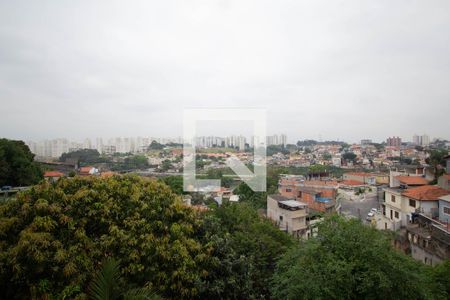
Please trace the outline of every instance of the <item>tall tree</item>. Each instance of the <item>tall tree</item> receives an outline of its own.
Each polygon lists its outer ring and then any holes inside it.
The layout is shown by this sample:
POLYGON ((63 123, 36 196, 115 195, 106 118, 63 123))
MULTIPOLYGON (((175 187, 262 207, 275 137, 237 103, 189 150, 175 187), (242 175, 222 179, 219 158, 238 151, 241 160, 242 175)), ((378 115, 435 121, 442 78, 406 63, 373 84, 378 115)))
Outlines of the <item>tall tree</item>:
POLYGON ((34 184, 40 181, 43 177, 42 171, 39 166, 34 160, 34 153, 33 155, 26 144, 22 141, 17 141, 5 139, 0 139, 0 186, 4 185, 19 186, 25 186, 34 184))
POLYGON ((295 243, 290 236, 282 232, 269 221, 260 217, 252 207, 244 203, 237 204, 226 204, 207 214, 203 227, 205 231, 203 235, 205 241, 211 248, 211 253, 209 257, 208 276, 201 281, 201 299, 271 299, 270 288, 270 281, 278 260, 295 243))
POLYGON ((433 168, 435 178, 433 183, 436 183, 439 176, 441 176, 445 171, 446 170, 442 167, 446 164, 444 157, 448 155, 448 151, 443 149, 434 149, 430 151, 429 152, 429 156, 430 157, 426 158, 426 163, 432 166, 433 168))
POLYGON ((276 299, 447 299, 434 292, 433 285, 425 271, 426 266, 393 249, 390 243, 390 239, 386 234, 371 227, 363 225, 359 220, 352 220, 348 221, 338 216, 332 216, 319 225, 318 236, 303 243, 289 252, 281 259, 273 279, 273 294, 276 299))
POLYGON ((23 193, 19 194, 16 200, 0 204, 0 290, 6 299, 61 298, 71 291, 81 296, 86 293, 89 282, 105 257, 114 257, 120 260, 122 267, 120 271, 125 285, 131 287, 149 287, 166 297, 179 299, 196 297, 199 291, 197 284, 205 272, 202 266, 207 254, 197 239, 200 228, 200 221, 196 212, 183 205, 178 197, 166 186, 154 180, 141 178, 136 176, 115 176, 106 178, 97 177, 61 179, 56 183, 44 182, 23 193))
POLYGON ((95 149, 82 149, 78 150, 66 153, 63 153, 59 159, 59 161, 64 162, 70 160, 74 160, 82 164, 86 164, 104 162, 105 160, 100 157, 100 153, 95 149))

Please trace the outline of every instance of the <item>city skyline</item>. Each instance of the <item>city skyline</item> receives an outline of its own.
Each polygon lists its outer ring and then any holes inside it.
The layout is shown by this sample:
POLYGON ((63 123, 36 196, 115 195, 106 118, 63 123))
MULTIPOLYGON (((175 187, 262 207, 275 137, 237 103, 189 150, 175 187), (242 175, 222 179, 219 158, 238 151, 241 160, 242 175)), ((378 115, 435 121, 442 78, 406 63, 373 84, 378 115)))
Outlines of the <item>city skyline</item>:
POLYGON ((227 107, 264 108, 268 110, 267 133, 284 132, 293 139, 312 139, 357 141, 364 138, 380 141, 393 135, 408 139, 415 133, 448 139, 448 124, 450 89, 448 84, 450 43, 446 37, 450 36, 449 1, 433 1, 436 5, 427 2, 391 1, 364 2, 358 1, 305 3, 300 1, 281 3, 259 1, 147 2, 126 6, 114 2, 41 4, 17 1, 0 3, 0 96, 3 114, 0 120, 0 136, 17 139, 38 139, 64 137, 78 139, 88 136, 124 136, 139 135, 182 136, 182 111, 187 108, 214 108, 227 107))
MULTIPOLYGON (((356 144, 361 143, 385 143, 390 138, 400 137, 401 141, 406 143, 421 144, 423 139, 426 139, 426 144, 427 144, 435 140, 445 140, 450 141, 444 137, 438 137, 432 136, 426 133, 419 134, 415 133, 410 136, 387 135, 380 140, 374 139, 370 137, 364 137, 360 139, 345 140, 338 138, 325 139, 320 135, 315 138, 314 137, 310 138, 305 137, 295 138, 289 136, 284 132, 277 132, 279 133, 269 134, 267 136, 283 135, 287 136, 287 144, 294 144, 299 141, 312 140, 319 142, 343 142, 356 144)), ((73 138, 65 136, 50 137, 34 139, 32 138, 22 139, 25 141, 31 141, 35 142, 48 140, 63 139, 69 140, 73 142, 82 143, 87 139, 94 141, 98 139, 108 140, 118 138, 145 138, 159 142, 163 140, 171 142, 182 143, 182 135, 176 136, 164 136, 152 135, 146 134, 148 135, 129 135, 89 136, 78 138, 73 138)), ((243 136, 248 139, 252 136, 251 134, 235 133, 223 135, 207 134, 198 134, 197 137, 211 137, 224 138, 234 136, 243 136)))

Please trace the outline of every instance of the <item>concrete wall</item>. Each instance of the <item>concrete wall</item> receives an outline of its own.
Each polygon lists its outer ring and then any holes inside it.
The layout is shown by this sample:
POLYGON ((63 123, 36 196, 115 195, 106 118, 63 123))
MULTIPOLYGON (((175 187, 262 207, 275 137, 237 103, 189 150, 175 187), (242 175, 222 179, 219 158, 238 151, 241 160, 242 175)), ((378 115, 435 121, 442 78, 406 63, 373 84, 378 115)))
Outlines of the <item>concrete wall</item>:
POLYGON ((439 220, 442 222, 446 222, 450 223, 450 215, 445 213, 444 212, 444 207, 448 207, 446 208, 450 209, 450 204, 448 201, 440 200, 439 201, 439 220))
POLYGON ((423 213, 426 215, 433 217, 438 217, 439 213, 438 206, 439 202, 437 201, 417 201, 418 204, 419 202, 418 208, 421 210, 419 211, 423 213))
POLYGON ((268 196, 267 201, 267 217, 277 223, 280 229, 286 230, 290 233, 296 233, 297 231, 301 231, 306 230, 307 226, 306 223, 306 219, 307 211, 305 206, 305 208, 293 211, 284 209, 278 206, 278 201, 268 196))
POLYGON ((283 196, 289 198, 295 199, 297 196, 297 189, 296 187, 288 186, 283 186, 279 187, 279 193, 283 196))
POLYGON ((446 175, 443 176, 439 177, 438 182, 438 186, 442 188, 443 189, 450 191, 450 187, 449 180, 446 175))
POLYGON ((411 254, 413 258, 422 262, 425 264, 429 265, 434 266, 442 262, 442 260, 438 257, 428 252, 424 249, 423 249, 412 242, 411 243, 411 254))
POLYGON ((446 166, 447 174, 450 174, 450 158, 448 159, 447 160, 446 166))

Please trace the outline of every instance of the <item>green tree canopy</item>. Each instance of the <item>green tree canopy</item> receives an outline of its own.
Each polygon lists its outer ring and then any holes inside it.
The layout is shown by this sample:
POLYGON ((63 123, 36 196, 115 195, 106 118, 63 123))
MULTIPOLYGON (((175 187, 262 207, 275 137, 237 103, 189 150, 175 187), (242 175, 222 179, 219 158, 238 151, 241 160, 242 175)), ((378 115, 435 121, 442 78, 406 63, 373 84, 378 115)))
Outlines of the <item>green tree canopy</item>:
POLYGON ((286 148, 281 145, 268 145, 266 149, 266 154, 267 156, 271 156, 278 153, 287 154, 291 153, 286 148))
POLYGON ((426 273, 425 266, 409 257, 393 249, 388 236, 374 228, 364 225, 358 220, 352 220, 348 221, 338 216, 332 216, 324 221, 318 228, 318 236, 303 243, 289 252, 281 259, 273 279, 273 294, 276 299, 439 299, 440 295, 433 290, 433 285, 426 273))
POLYGON ((269 221, 259 216, 251 206, 244 203, 225 204, 207 214, 204 221, 204 242, 211 246, 212 251, 209 259, 208 276, 202 280, 202 299, 271 299, 270 281, 278 260, 287 250, 295 244, 294 240, 288 235, 281 231, 269 221))
POLYGON ((261 208, 265 208, 266 206, 267 193, 263 192, 254 192, 245 182, 241 182, 234 190, 233 193, 239 195, 239 200, 240 202, 244 202, 248 204, 257 209, 261 208))
POLYGON ((74 160, 82 164, 86 164, 103 162, 104 160, 101 159, 100 154, 96 149, 82 149, 78 150, 66 153, 63 153, 59 159, 62 163, 63 162, 70 160, 74 160))
POLYGON ((34 160, 34 153, 33 155, 26 144, 22 141, 17 141, 5 139, 0 139, 0 186, 6 185, 17 186, 26 186, 34 184, 40 181, 43 177, 42 171, 39 166, 34 160))
POLYGON ((345 160, 354 162, 357 156, 352 152, 348 152, 344 153, 342 157, 344 158, 342 159, 346 159, 345 160))
POLYGON ((166 176, 168 177, 163 177, 161 180, 167 185, 170 187, 173 192, 179 195, 182 195, 183 193, 183 177, 181 176, 166 176))
POLYGON ((125 280, 120 284, 133 287, 148 287, 167 297, 180 299, 195 297, 199 292, 197 284, 205 273, 201 266, 206 257, 206 250, 197 240, 201 221, 193 210, 182 205, 180 199, 166 186, 154 180, 144 179, 134 176, 115 176, 107 178, 96 177, 61 179, 55 184, 44 182, 23 193, 18 195, 17 199, 0 204, 0 290, 7 299, 22 299, 55 297, 61 298, 71 292, 83 296, 92 277, 105 257, 114 257, 121 261, 121 274, 125 280))
POLYGON ((434 171, 435 178, 434 183, 438 182, 437 181, 437 178, 443 174, 444 173, 444 169, 439 169, 439 166, 445 166, 446 164, 444 157, 448 155, 448 151, 444 149, 434 149, 429 151, 429 156, 430 157, 426 158, 426 163, 432 166, 434 171))
POLYGON ((160 150, 164 149, 164 145, 157 142, 153 140, 149 146, 148 147, 149 150, 160 150))

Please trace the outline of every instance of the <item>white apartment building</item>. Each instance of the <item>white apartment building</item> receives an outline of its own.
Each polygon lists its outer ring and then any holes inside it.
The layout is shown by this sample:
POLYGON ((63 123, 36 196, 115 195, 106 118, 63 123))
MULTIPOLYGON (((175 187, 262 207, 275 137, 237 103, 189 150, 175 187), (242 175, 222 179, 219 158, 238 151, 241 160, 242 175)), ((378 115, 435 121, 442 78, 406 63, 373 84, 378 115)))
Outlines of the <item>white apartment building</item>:
POLYGON ((425 134, 420 136, 416 134, 416 135, 413 136, 413 144, 423 146, 428 146, 430 143, 430 138, 429 136, 425 134))
POLYGON ((306 218, 308 213, 307 210, 307 204, 291 199, 285 197, 280 195, 271 195, 267 197, 267 217, 275 222, 280 229, 285 231, 291 234, 295 237, 300 238, 306 236, 308 227, 307 225, 306 218))
POLYGON ((385 195, 384 202, 382 205, 382 216, 378 216, 376 220, 378 229, 382 229, 397 230, 407 225, 412 219, 412 214, 419 212, 428 216, 431 218, 435 218, 439 216, 439 198, 450 194, 450 192, 439 187, 440 186, 423 185, 410 188, 388 188, 384 189, 385 195))
POLYGON ((286 146, 287 142, 287 136, 284 134, 279 135, 275 134, 276 135, 268 136, 267 137, 267 146, 273 145, 277 145, 286 146))

